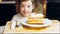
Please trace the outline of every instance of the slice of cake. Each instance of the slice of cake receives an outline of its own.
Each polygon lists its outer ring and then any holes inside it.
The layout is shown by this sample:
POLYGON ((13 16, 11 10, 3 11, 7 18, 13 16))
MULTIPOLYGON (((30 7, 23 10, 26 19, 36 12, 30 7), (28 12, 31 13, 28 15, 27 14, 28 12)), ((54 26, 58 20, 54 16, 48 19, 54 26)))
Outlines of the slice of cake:
POLYGON ((34 14, 34 13, 30 16, 29 16, 28 20, 28 24, 44 24, 44 15, 42 14, 34 14))
POLYGON ((44 24, 44 19, 28 19, 28 24, 44 24))

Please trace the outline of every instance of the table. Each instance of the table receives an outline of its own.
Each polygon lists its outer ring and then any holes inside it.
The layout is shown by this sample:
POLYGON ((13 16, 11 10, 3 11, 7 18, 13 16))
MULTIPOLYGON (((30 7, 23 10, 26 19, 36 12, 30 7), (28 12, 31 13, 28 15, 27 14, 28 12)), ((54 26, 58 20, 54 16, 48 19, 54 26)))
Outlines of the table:
POLYGON ((14 33, 20 33, 18 34, 23 33, 59 33, 60 30, 59 25, 60 27, 60 22, 57 20, 52 20, 51 19, 52 23, 50 26, 41 28, 33 28, 25 26, 24 27, 22 26, 18 29, 19 28, 13 29, 11 29, 11 23, 12 22, 8 21, 5 27, 5 29, 3 33, 3 34, 14 33))

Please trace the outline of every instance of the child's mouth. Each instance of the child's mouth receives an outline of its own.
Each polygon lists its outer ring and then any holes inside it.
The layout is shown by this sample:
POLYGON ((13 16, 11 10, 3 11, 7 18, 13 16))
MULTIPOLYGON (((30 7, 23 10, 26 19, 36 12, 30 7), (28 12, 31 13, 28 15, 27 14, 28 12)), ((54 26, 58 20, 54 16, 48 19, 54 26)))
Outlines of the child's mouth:
POLYGON ((24 12, 24 14, 28 14, 30 12, 24 12))

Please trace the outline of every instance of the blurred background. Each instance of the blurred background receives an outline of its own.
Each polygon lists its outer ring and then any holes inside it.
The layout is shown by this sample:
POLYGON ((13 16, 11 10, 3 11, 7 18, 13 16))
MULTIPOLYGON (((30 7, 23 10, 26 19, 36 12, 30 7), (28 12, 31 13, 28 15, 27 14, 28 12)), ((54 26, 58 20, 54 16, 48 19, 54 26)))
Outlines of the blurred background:
MULTIPOLYGON (((6 25, 6 22, 11 20, 14 14, 15 15, 16 14, 16 10, 15 6, 16 8, 15 4, 15 0, 0 0, 0 26, 6 25)), ((46 9, 47 7, 46 12, 46 18, 48 18, 54 20, 55 19, 60 21, 60 0, 46 0, 47 1, 47 5, 46 9)))

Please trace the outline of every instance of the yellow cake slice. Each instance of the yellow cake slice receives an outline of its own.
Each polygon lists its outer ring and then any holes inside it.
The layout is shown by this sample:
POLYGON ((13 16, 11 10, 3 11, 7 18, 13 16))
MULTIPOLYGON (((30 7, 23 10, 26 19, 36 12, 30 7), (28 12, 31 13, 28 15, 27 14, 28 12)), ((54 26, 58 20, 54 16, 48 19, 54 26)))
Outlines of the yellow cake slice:
POLYGON ((28 19, 28 24, 44 24, 44 19, 28 19))
POLYGON ((29 16, 28 20, 28 24, 44 24, 44 15, 42 14, 31 14, 33 15, 29 16))

